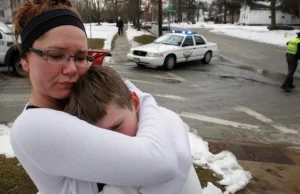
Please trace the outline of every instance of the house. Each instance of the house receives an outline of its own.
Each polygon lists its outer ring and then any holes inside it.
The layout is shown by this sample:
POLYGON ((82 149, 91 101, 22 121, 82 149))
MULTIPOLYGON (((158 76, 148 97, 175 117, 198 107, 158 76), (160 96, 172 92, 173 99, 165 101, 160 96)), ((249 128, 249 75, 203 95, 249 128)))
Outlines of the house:
MULTIPOLYGON (((239 21, 240 16, 239 12, 234 13, 233 16, 228 10, 227 12, 226 19, 226 23, 232 23, 232 24, 238 21, 239 21)), ((224 20, 224 13, 220 13, 222 14, 217 14, 214 19, 215 23, 225 23, 224 20)))
MULTIPOLYGON (((246 4, 241 7, 240 12, 239 24, 250 25, 268 25, 271 23, 271 19, 270 2, 253 2, 253 3, 246 5, 246 4)), ((293 14, 284 12, 281 11, 281 4, 276 4, 276 24, 291 25, 300 25, 300 18, 293 14)))
POLYGON ((0 21, 7 23, 11 23, 12 21, 12 11, 20 6, 24 3, 24 0, 0 0, 0 21))

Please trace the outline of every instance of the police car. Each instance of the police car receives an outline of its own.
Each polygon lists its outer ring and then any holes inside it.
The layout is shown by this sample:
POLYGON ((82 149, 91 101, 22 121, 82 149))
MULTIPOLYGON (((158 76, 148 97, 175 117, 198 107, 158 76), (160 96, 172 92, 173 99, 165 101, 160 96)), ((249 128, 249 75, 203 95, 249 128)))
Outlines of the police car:
POLYGON ((14 43, 12 31, 10 27, 4 23, 0 21, 0 66, 7 66, 11 67, 18 76, 24 76, 25 74, 20 63, 20 53, 15 44, 14 43))
POLYGON ((167 70, 171 70, 176 63, 198 60, 202 60, 203 63, 206 64, 210 63, 211 59, 218 54, 219 51, 216 43, 209 42, 206 38, 194 32, 188 31, 171 31, 164 35, 159 37, 152 43, 137 47, 131 48, 129 53, 127 54, 127 58, 131 61, 135 62, 138 66, 162 67, 167 70))

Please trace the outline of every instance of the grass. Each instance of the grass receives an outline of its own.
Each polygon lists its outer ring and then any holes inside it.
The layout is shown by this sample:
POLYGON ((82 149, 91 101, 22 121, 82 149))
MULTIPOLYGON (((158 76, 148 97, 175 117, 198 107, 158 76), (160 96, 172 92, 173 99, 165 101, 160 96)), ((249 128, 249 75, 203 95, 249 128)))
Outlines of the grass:
POLYGON ((117 39, 118 35, 118 33, 116 33, 113 38, 111 44, 111 50, 113 50, 115 46, 115 43, 117 39))
POLYGON ((147 44, 151 43, 157 38, 156 36, 148 35, 141 35, 143 36, 138 36, 134 37, 133 41, 134 39, 134 41, 143 45, 143 44, 147 44))
MULTIPOLYGON (((19 163, 19 161, 15 158, 7 158, 3 155, 0 155, 0 193, 7 194, 35 194, 37 193, 37 189, 23 168, 19 163)), ((195 166, 196 171, 198 176, 201 183, 202 188, 206 187, 208 182, 212 183, 219 188, 224 192, 225 191, 225 187, 220 185, 218 182, 221 179, 214 175, 214 173, 209 169, 205 169, 201 167, 197 166, 195 166)))
POLYGON ((88 41, 88 48, 95 49, 102 49, 104 45, 104 41, 107 39, 101 39, 97 38, 93 39, 95 38, 89 38, 88 41))
POLYGON ((36 194, 38 190, 37 189, 23 168, 19 163, 19 161, 15 158, 7 158, 3 155, 0 155, 0 193, 7 194, 36 194))
POLYGON ((221 185, 217 182, 221 180, 221 178, 216 175, 215 175, 213 171, 209 169, 205 169, 199 166, 194 165, 195 169, 201 184, 202 188, 208 187, 207 186, 208 182, 209 182, 213 183, 216 187, 220 188, 223 192, 226 190, 224 186, 221 185))

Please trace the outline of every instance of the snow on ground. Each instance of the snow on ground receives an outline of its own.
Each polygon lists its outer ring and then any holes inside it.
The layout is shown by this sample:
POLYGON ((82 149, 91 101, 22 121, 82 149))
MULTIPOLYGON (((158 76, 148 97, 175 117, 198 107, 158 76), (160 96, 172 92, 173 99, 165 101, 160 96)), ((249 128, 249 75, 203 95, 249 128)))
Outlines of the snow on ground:
POLYGON ((84 24, 88 38, 97 38, 106 39, 104 43, 104 45, 103 49, 111 50, 111 45, 114 35, 118 32, 118 28, 116 27, 116 23, 101 23, 101 25, 97 25, 97 23, 86 23, 84 24))
MULTIPOLYGON (((209 168, 213 170, 217 174, 223 177, 219 184, 226 186, 226 190, 224 194, 234 193, 239 190, 245 187, 248 183, 251 178, 250 172, 244 171, 242 167, 238 163, 234 155, 228 151, 224 151, 218 154, 213 154, 209 152, 208 143, 202 140, 202 138, 189 131, 188 134, 190 143, 191 151, 192 156, 195 164, 202 166, 204 168, 209 168)), ((11 124, 7 126, 0 124, 0 154, 3 154, 7 157, 15 157, 14 153, 11 147, 10 140, 9 132, 11 124)), ((217 188, 210 182, 207 187, 203 189, 203 194, 222 194, 221 190, 217 188)))
MULTIPOLYGON (((223 151, 217 154, 213 154, 209 151, 208 142, 203 141, 201 137, 198 136, 193 133, 189 132, 189 138, 192 156, 195 164, 196 164, 205 168, 208 168, 214 171, 217 175, 221 175, 222 179, 219 183, 225 186, 226 190, 224 194, 234 193, 239 190, 240 190, 246 186, 251 178, 251 173, 243 170, 243 169, 238 163, 236 158, 231 152, 227 151, 223 151)), ((212 184, 203 189, 206 193, 213 193, 215 194, 222 193, 215 188, 212 184)))
POLYGON ((138 36, 147 35, 154 35, 149 32, 142 29, 139 31, 138 31, 135 29, 130 25, 128 25, 128 28, 126 32, 126 35, 130 45, 133 47, 139 46, 139 43, 138 43, 133 40, 134 38, 134 37, 138 36))
POLYGON ((286 42, 296 36, 296 33, 300 31, 300 30, 294 30, 290 31, 284 30, 279 30, 269 31, 266 26, 243 26, 231 24, 214 24, 211 22, 198 22, 195 24, 190 24, 190 25, 186 23, 176 24, 171 24, 171 27, 179 27, 192 30, 194 28, 203 28, 212 29, 209 31, 215 33, 219 34, 223 34, 235 37, 261 42, 272 44, 280 46, 286 46, 286 42))
POLYGON ((0 124, 0 154, 4 155, 8 158, 15 157, 15 155, 10 144, 10 132, 9 130, 11 125, 8 126, 0 124))

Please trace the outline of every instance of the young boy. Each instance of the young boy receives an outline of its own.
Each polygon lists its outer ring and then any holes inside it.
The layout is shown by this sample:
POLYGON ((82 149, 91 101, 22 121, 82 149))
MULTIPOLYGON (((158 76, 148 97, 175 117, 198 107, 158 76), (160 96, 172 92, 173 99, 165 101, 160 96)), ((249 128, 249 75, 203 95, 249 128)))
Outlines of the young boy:
MULTIPOLYGON (((135 136, 139 131, 139 114, 144 105, 143 98, 146 94, 140 91, 129 81, 123 81, 119 74, 110 67, 102 66, 92 66, 84 76, 74 85, 70 99, 65 108, 65 112, 69 113, 79 118, 99 127, 110 130, 130 136, 135 136), (136 92, 131 92, 131 90, 136 92)), ((173 135, 178 161, 178 175, 171 181, 152 186, 140 187, 105 186, 102 193, 127 193, 133 194, 135 190, 136 193, 149 194, 201 194, 202 190, 195 170, 191 162, 191 158, 189 144, 187 134, 184 123, 178 115, 171 111, 161 107, 157 107, 163 114, 170 127, 170 135, 173 135)), ((151 115, 156 113, 147 113, 151 115)))

